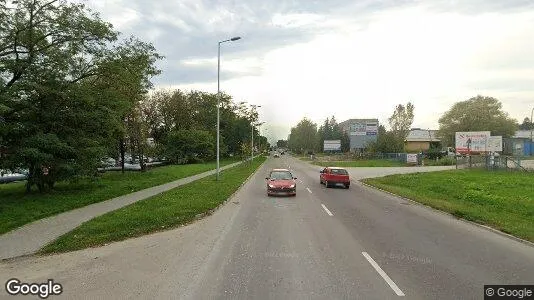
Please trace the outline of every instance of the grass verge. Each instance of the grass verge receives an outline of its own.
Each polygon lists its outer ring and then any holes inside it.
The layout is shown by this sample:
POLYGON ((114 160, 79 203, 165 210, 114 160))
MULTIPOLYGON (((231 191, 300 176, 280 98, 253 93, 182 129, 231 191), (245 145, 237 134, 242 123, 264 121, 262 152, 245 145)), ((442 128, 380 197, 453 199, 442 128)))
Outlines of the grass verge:
POLYGON ((343 161, 313 161, 312 164, 320 166, 341 167, 397 167, 406 166, 406 164, 395 160, 384 160, 377 159, 373 160, 365 160, 343 161))
MULTIPOLYGON (((209 163, 182 165, 172 165, 153 168, 143 173, 138 171, 128 171, 123 174, 116 171, 103 173, 101 177, 95 180, 81 180, 76 183, 61 182, 56 185, 55 189, 47 193, 41 194, 36 191, 26 194, 24 183, 0 184, 0 235, 28 223, 63 212, 106 200, 150 187, 155 186, 211 170, 216 168, 216 162, 209 163)), ((239 161, 238 159, 221 161, 221 165, 225 165, 239 161)))
POLYGON ((387 176, 379 178, 365 179, 361 181, 371 185, 408 198, 465 219, 489 226, 513 235, 534 242, 534 190, 531 185, 534 180, 534 173, 498 171, 492 172, 481 170, 460 170, 458 171, 448 171, 387 176))
POLYGON ((244 164, 221 172, 221 181, 216 181, 214 176, 207 177, 141 201, 115 211, 110 212, 87 222, 43 248, 40 253, 51 253, 72 251, 102 245, 106 243, 122 240, 176 227, 193 221, 198 214, 208 212, 222 203, 236 191, 247 178, 251 174, 267 159, 263 156, 255 159, 252 165, 244 164))

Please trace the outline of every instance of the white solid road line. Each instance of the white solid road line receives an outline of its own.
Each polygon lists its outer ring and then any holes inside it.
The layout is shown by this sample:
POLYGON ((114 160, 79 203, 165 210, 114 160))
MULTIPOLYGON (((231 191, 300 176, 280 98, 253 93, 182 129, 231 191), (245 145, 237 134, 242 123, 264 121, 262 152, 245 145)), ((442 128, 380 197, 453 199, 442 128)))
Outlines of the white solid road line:
POLYGON ((308 187, 306 188, 309 193, 313 193, 312 192, 308 187))
POLYGON ((398 296, 405 296, 405 295, 399 288, 391 279, 369 255, 367 252, 362 252, 362 254, 382 277, 388 284, 398 296))
POLYGON ((329 210, 324 204, 321 204, 323 208, 327 213, 329 216, 333 216, 333 215, 329 210))

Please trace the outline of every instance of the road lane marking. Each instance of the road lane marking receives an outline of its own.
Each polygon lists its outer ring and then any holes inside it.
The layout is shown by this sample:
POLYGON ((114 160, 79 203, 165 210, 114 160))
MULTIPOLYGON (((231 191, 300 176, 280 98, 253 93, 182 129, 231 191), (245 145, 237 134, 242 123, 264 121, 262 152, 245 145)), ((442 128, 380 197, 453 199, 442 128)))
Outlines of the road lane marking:
POLYGON ((384 279, 397 295, 398 296, 405 296, 405 295, 399 288, 391 279, 369 255, 367 252, 362 252, 362 254, 369 262, 379 274, 384 279))
POLYGON ((309 193, 313 193, 312 192, 308 187, 306 188, 309 193))
POLYGON ((333 215, 329 210, 324 204, 321 204, 323 208, 327 213, 329 216, 333 216, 333 215))

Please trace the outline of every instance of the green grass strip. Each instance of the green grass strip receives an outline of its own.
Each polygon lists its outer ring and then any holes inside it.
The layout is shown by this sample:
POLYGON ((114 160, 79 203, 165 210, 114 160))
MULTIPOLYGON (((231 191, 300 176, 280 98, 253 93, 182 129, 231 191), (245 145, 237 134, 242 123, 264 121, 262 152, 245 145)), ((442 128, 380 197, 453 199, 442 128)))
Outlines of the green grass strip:
MULTIPOLYGON (((59 182, 54 190, 41 194, 35 191, 25 194, 25 183, 18 183, 0 184, 0 235, 30 222, 60 213, 134 192, 147 188, 159 185, 208 171, 216 168, 216 162, 182 165, 172 165, 153 168, 145 172, 133 171, 127 171, 123 174, 119 171, 110 171, 105 173, 99 178, 95 180, 84 179, 76 183, 59 182)), ((222 166, 239 161, 238 159, 220 161, 222 166)))
POLYGON ((393 193, 416 201, 465 219, 489 226, 513 235, 534 242, 534 173, 478 170, 454 170, 438 172, 397 175, 362 180, 363 182, 393 193))
POLYGON ((66 234, 42 249, 40 253, 50 253, 71 251, 98 246, 111 242, 118 241, 176 227, 193 221, 198 214, 205 213, 216 207, 228 199, 255 170, 267 159, 263 156, 255 159, 252 165, 247 163, 221 172, 220 181, 216 181, 216 176, 210 176, 176 188, 155 196, 135 203, 115 211, 110 212, 84 223, 73 231, 66 234))

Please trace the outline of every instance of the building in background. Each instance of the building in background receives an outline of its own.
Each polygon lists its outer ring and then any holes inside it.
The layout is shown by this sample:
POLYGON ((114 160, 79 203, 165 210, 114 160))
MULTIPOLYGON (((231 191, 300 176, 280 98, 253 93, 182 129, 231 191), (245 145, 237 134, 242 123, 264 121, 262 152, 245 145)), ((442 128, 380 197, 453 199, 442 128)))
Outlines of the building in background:
POLYGON ((350 152, 363 152, 367 148, 369 143, 377 141, 378 135, 378 128, 379 124, 378 119, 350 119, 339 123, 339 127, 340 126, 344 132, 348 132, 350 140, 350 152))
POLYGON ((503 138, 503 154, 508 155, 534 156, 534 139, 531 140, 531 130, 520 130, 515 133, 513 137, 509 138, 503 138))
POLYGON ((427 151, 431 148, 441 148, 441 140, 437 136, 437 130, 423 129, 418 128, 414 128, 410 130, 410 131, 405 141, 405 152, 416 152, 427 151))

